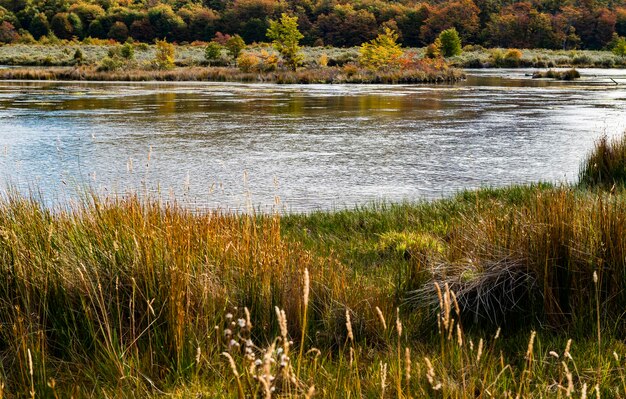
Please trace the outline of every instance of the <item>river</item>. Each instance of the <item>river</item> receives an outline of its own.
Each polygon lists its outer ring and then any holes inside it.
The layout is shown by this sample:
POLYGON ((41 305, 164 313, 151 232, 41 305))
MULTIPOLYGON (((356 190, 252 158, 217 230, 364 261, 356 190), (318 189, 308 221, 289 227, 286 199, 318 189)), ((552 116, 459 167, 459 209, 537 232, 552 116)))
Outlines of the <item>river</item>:
POLYGON ((104 196, 134 192, 175 199, 190 207, 238 210, 253 208, 267 211, 279 204, 280 209, 299 212, 320 209, 337 209, 379 201, 409 201, 440 198, 463 189, 542 181, 575 182, 581 161, 601 134, 616 135, 626 130, 626 70, 581 70, 583 78, 577 82, 536 81, 527 76, 533 70, 468 70, 468 80, 454 85, 285 85, 217 83, 154 83, 0 82, 0 187, 14 186, 22 191, 35 190, 50 204, 66 202, 87 186, 104 196))

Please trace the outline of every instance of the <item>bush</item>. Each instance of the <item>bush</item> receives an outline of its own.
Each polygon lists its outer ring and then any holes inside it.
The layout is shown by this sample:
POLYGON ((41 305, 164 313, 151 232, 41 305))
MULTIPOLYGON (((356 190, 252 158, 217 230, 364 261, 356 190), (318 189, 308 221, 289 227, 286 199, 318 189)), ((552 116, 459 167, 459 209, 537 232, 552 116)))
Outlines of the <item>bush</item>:
POLYGON ((221 55, 222 47, 219 43, 215 42, 209 42, 206 48, 204 56, 205 60, 209 62, 209 64, 221 58, 221 55))
POLYGON ((622 57, 626 57, 626 38, 622 37, 619 37, 616 41, 612 51, 615 55, 622 57))
POLYGON ((512 67, 514 67, 519 66, 523 55, 521 51, 516 49, 509 49, 504 56, 504 60, 506 65, 512 67))
POLYGON ((134 58, 134 49, 133 45, 129 43, 125 43, 120 49, 120 56, 128 60, 133 60, 134 58))
POLYGON ((124 66, 124 62, 118 57, 105 56, 97 66, 97 70, 107 72, 115 71, 120 69, 124 66))
POLYGON ((255 55, 251 53, 247 52, 242 52, 239 56, 236 61, 239 68, 244 72, 250 72, 257 71, 260 63, 260 58, 255 55))
POLYGON ((73 56, 73 59, 75 63, 80 64, 84 62, 84 56, 82 51, 81 51, 79 47, 75 52, 73 56))
POLYGON ((439 38, 437 38, 434 42, 427 46, 425 53, 425 57, 431 59, 435 59, 441 57, 441 42, 439 38))
POLYGON ((236 35, 227 39, 225 47, 226 47, 229 53, 233 59, 237 60, 241 52, 246 46, 245 42, 240 35, 236 35))
POLYGON ((450 28, 440 33, 439 38, 441 45, 441 52, 444 57, 450 57, 462 54, 462 49, 461 40, 458 33, 455 28, 450 28))

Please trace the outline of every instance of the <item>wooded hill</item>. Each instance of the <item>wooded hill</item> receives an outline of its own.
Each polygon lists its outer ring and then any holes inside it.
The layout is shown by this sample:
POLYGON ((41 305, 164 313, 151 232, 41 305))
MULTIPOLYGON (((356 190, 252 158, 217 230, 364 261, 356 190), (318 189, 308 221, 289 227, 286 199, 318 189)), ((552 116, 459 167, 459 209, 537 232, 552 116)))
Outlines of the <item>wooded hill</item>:
POLYGON ((210 41, 218 34, 240 34, 247 43, 267 41, 266 33, 270 20, 278 18, 283 12, 298 16, 299 28, 304 35, 303 44, 310 45, 355 46, 371 39, 385 26, 396 29, 404 46, 423 46, 431 43, 442 30, 453 27, 459 31, 464 43, 495 47, 571 49, 577 48, 598 49, 608 47, 617 35, 626 36, 626 0, 536 0, 520 2, 501 0, 465 0, 418 2, 402 0, 396 1, 365 0, 355 1, 320 0, 173 0, 165 2, 150 0, 137 1, 127 0, 0 0, 0 43, 29 42, 42 39, 83 39, 88 38, 111 39, 121 42, 131 38, 137 41, 150 42, 158 38, 177 42, 210 41))

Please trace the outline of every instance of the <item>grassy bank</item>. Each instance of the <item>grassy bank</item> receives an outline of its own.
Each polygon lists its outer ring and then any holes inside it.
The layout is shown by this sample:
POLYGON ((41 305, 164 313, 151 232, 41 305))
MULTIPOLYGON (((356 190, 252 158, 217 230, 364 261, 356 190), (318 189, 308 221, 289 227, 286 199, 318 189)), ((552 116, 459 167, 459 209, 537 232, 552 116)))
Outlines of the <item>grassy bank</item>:
MULTIPOLYGON (((555 187, 547 184, 472 191, 435 202, 369 206, 360 209, 302 215, 240 215, 198 212, 136 198, 106 199, 86 196, 81 202, 52 210, 16 193, 6 194, 0 202, 0 391, 3 397, 259 397, 472 397, 624 397, 625 309, 626 194, 617 185, 610 191, 601 190, 604 184, 590 181, 579 187, 555 187)), ((608 153, 619 154, 620 143, 604 143, 608 153)), ((595 176, 599 173, 584 167, 581 176, 595 176)), ((589 159, 603 160, 598 149, 589 159)))
POLYGON ((462 54, 449 60, 453 66, 464 68, 557 68, 626 68, 626 58, 614 54, 610 51, 572 50, 519 49, 487 49, 480 46, 466 46, 462 54))
POLYGON ((20 68, 0 69, 0 80, 71 80, 94 81, 205 81, 228 82, 270 82, 282 84, 343 83, 378 83, 383 84, 406 83, 426 83, 453 82, 463 79, 464 75, 460 70, 442 65, 426 65, 422 68, 401 70, 379 70, 375 71, 350 65, 342 67, 332 67, 300 69, 296 71, 284 70, 261 72, 245 72, 233 67, 178 67, 168 70, 143 69, 139 68, 110 71, 102 71, 94 67, 85 66, 66 68, 53 67, 47 68, 20 68))
MULTIPOLYGON (((480 46, 466 46, 462 54, 448 59, 454 66, 464 68, 507 67, 514 68, 519 67, 536 68, 573 67, 619 68, 626 67, 626 58, 615 55, 610 51, 570 50, 521 49, 518 54, 507 49, 487 49, 480 46)), ((75 66, 74 54, 79 48, 83 55, 83 64, 95 66, 108 54, 109 50, 118 45, 95 45, 70 43, 51 45, 31 45, 17 44, 0 46, 0 65, 29 66, 75 66)), ((303 66, 310 69, 319 65, 320 58, 325 57, 329 66, 341 66, 352 63, 357 63, 359 55, 358 47, 348 48, 318 47, 303 47, 303 66)), ((175 65, 184 67, 207 66, 205 58, 205 43, 196 45, 176 45, 175 65)), ((138 63, 149 63, 155 56, 155 45, 135 44, 135 57, 138 63)), ((272 51, 268 45, 248 46, 247 51, 257 54, 264 50, 272 51)), ((407 49, 421 58, 425 53, 425 48, 407 49)))

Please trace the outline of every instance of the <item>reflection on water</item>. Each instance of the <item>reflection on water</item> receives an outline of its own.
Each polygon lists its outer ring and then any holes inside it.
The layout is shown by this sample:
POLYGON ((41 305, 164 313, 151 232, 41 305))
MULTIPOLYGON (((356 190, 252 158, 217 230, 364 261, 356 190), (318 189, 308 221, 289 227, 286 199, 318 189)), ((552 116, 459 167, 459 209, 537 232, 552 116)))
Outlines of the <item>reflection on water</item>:
POLYGON ((89 185, 104 193, 150 190, 177 197, 195 206, 243 209, 248 201, 267 210, 278 196, 289 211, 350 206, 381 199, 392 200, 435 198, 466 188, 538 181, 570 181, 576 178, 579 163, 599 134, 617 134, 626 128, 626 73, 618 71, 583 71, 584 79, 575 83, 532 80, 524 75, 533 71, 471 71, 467 82, 443 86, 374 86, 330 85, 290 86, 227 84, 163 84, 0 82, 0 179, 23 187, 38 187, 49 200, 65 200, 80 186, 89 185))

